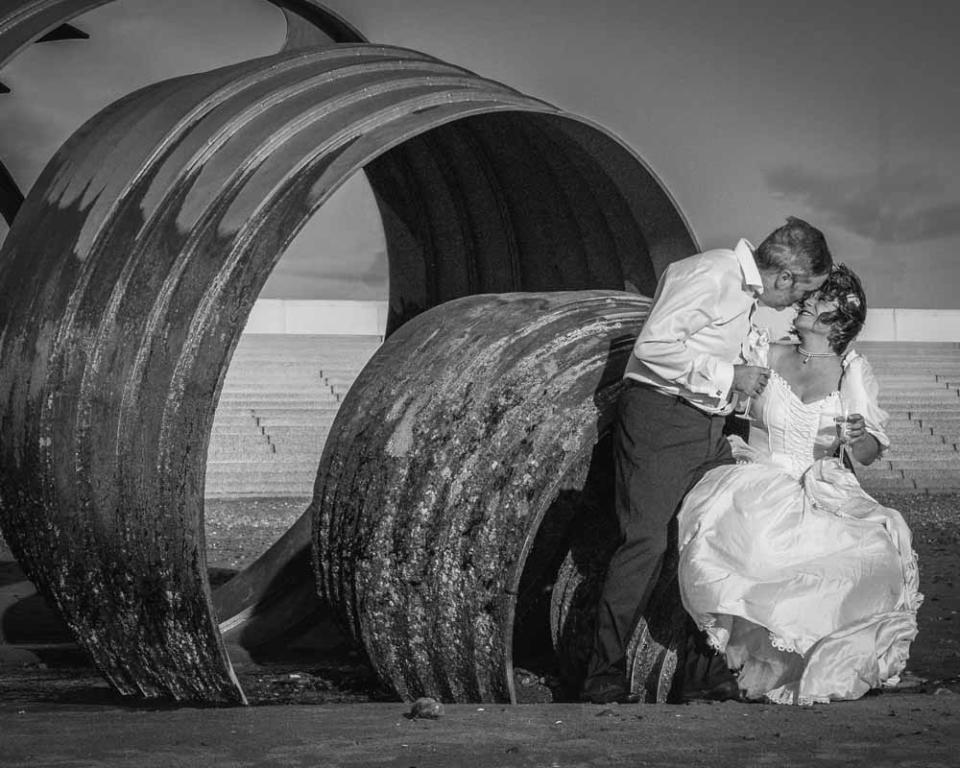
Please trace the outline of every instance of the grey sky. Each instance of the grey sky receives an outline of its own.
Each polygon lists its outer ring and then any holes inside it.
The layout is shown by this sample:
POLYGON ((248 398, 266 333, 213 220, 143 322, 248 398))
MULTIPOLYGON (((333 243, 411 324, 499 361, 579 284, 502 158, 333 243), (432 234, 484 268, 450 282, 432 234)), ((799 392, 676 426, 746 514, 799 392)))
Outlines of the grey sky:
MULTIPOLYGON (((594 2, 425 0, 330 0, 327 4, 374 40, 418 49, 502 81, 607 126, 637 150, 675 197, 703 247, 730 246, 742 235, 758 241, 787 214, 802 215, 825 230, 836 257, 861 272, 874 306, 960 308, 960 77, 960 54, 950 36, 960 27, 960 3, 932 0, 915 5, 885 0, 814 0, 801 4, 775 0, 600 0, 594 2)), ((263 0, 119 0, 76 21, 98 29, 97 44, 74 42, 35 46, 1 74, 15 92, 0 99, 0 155, 23 186, 39 171, 39 162, 72 131, 78 113, 101 107, 124 91, 154 79, 270 53, 283 43, 282 15, 263 0)), ((336 282, 338 296, 351 285, 361 297, 378 274, 376 232, 341 227, 327 242, 321 271, 336 282)), ((286 263, 303 282, 315 250, 303 235, 286 263)), ((356 184, 327 206, 369 213, 362 184, 356 184)))

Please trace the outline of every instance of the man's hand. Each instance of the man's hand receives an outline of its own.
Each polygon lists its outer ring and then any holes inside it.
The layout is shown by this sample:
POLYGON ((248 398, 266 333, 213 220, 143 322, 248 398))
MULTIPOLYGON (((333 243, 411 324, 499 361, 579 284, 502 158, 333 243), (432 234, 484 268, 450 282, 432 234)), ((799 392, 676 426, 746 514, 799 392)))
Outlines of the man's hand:
POLYGON ((765 367, 746 365, 734 365, 734 372, 732 390, 747 397, 754 397, 760 395, 765 388, 771 371, 765 367))

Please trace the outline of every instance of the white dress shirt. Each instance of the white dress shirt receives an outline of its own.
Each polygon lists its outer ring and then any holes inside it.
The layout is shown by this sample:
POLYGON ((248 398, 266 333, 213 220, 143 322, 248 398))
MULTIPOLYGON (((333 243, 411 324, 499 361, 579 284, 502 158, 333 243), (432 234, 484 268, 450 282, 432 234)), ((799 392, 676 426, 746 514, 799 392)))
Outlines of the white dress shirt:
POLYGON ((715 249, 668 264, 659 282, 650 314, 639 335, 625 371, 625 377, 640 381, 667 395, 680 396, 702 410, 714 414, 728 413, 732 406, 729 401, 733 380, 734 364, 742 362, 741 347, 751 328, 751 315, 763 290, 761 278, 753 256, 753 246, 742 238, 733 250, 715 249))

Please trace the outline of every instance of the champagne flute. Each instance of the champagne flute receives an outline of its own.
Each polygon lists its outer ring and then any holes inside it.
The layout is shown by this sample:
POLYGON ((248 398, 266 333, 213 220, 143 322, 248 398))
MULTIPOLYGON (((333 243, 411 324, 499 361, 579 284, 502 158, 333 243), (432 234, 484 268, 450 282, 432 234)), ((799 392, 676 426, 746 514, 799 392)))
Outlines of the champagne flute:
POLYGON ((849 415, 846 403, 842 403, 841 412, 842 415, 835 416, 834 421, 837 435, 839 442, 838 457, 841 468, 846 468, 845 461, 848 437, 848 423, 849 415))
POLYGON ((737 397, 737 401, 734 407, 734 417, 750 421, 754 420, 750 413, 752 397, 738 394, 737 397))

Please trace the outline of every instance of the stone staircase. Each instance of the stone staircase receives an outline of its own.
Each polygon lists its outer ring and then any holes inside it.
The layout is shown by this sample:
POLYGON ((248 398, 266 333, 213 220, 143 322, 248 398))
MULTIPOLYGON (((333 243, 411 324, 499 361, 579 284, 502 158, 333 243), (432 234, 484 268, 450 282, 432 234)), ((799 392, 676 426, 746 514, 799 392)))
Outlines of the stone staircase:
MULTIPOLYGON (((251 334, 242 338, 229 368, 215 417, 208 454, 206 489, 207 498, 272 497, 310 498, 326 436, 341 401, 362 367, 381 343, 379 337, 251 334)), ((890 415, 888 430, 892 448, 873 465, 856 469, 867 492, 937 493, 960 492, 960 343, 912 343, 860 342, 856 348, 870 360, 881 385, 881 405, 890 415)))
POLYGON ((960 492, 960 343, 859 342, 855 347, 870 361, 880 383, 880 404, 890 415, 887 430, 891 440, 891 447, 882 458, 869 467, 858 467, 857 473, 867 492, 941 493, 960 492))
POLYGON ((207 498, 297 497, 310 498, 326 436, 342 400, 357 375, 381 342, 380 337, 279 334, 248 334, 241 339, 228 370, 215 416, 208 453, 205 493, 207 498))

